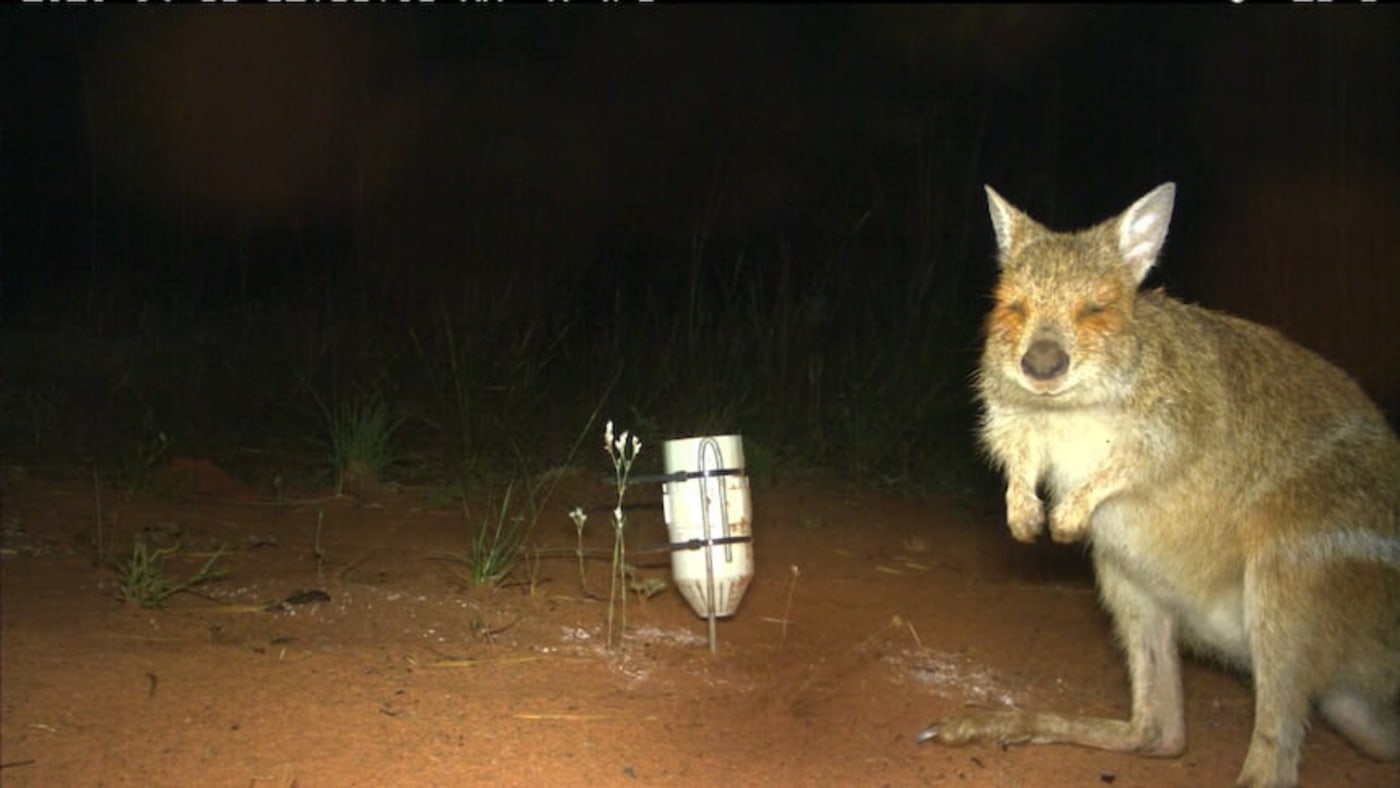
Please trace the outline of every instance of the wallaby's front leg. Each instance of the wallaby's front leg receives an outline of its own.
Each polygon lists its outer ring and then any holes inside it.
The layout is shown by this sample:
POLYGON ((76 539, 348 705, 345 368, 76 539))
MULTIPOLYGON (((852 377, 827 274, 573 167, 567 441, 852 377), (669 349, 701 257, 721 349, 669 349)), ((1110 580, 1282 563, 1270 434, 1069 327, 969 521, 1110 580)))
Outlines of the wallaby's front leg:
POLYGON ((1043 445, 1032 441, 1030 432, 1018 428, 1014 417, 1007 413, 988 414, 983 439, 997 465, 1001 468, 1007 481, 1005 498, 1007 524, 1014 538, 1020 542, 1033 543, 1044 529, 1046 518, 1045 506, 1037 494, 1037 487, 1046 469, 1046 459, 1043 445))
POLYGON ((1093 513, 1102 503, 1120 492, 1128 486, 1130 473, 1134 466, 1132 460, 1118 453, 1110 453, 1098 470, 1078 486, 1062 495, 1052 510, 1050 521, 1051 538, 1058 543, 1072 543, 1081 541, 1088 535, 1093 513))
POLYGON ((1012 475, 1008 484, 1006 495, 1007 519, 1009 528, 1014 538, 1022 542, 1033 543, 1044 528, 1045 520, 1044 504, 1037 495, 1035 473, 1012 475))
POLYGON ((978 742, 1006 745, 1033 743, 1065 743, 1108 750, 1166 757, 1179 755, 1186 745, 1179 655, 1172 621, 1168 615, 1116 576, 1103 576, 1105 598, 1116 619, 1129 662, 1132 687, 1132 720, 1072 716, 1021 711, 975 713, 953 717, 930 726, 920 733, 916 740, 955 744, 978 742))

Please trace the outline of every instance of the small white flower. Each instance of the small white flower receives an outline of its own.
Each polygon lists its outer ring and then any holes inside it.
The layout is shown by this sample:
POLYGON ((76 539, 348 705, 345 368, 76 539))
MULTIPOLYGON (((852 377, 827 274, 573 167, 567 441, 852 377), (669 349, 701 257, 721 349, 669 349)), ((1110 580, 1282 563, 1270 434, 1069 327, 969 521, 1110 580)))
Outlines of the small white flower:
POLYGON ((576 506, 569 512, 569 516, 576 526, 581 529, 586 521, 587 516, 581 507, 576 506))

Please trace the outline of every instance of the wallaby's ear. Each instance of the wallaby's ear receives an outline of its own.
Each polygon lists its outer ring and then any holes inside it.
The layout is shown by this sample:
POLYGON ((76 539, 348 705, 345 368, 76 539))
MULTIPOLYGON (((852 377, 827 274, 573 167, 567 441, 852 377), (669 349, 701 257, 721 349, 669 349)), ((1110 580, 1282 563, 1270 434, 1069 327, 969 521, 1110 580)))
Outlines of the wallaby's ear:
POLYGON ((1161 185, 1138 200, 1123 213, 1118 220, 1117 235, 1120 254, 1136 282, 1140 284, 1156 261, 1165 241, 1174 204, 1175 188, 1174 183, 1169 182, 1161 185))
POLYGON ((984 185, 988 200, 990 217, 996 237, 999 252, 1003 259, 1010 253, 1018 227, 1025 219, 1024 215, 1002 197, 989 185, 984 185))

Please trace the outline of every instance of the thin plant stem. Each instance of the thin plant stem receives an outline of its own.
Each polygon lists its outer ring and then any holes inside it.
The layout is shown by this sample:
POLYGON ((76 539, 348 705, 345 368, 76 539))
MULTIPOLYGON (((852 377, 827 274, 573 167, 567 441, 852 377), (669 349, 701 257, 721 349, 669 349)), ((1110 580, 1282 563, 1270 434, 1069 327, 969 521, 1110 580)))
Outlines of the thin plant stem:
POLYGON ((587 517, 581 507, 575 507, 569 514, 570 519, 574 522, 577 536, 577 540, 575 553, 577 557, 581 591, 586 598, 590 596, 587 586, 583 542, 583 532, 587 517))
POLYGON ((785 644, 790 620, 790 613, 793 595, 796 583, 800 575, 800 569, 796 564, 790 565, 791 575, 791 579, 786 599, 785 608, 781 625, 780 652, 785 644))
POLYGON ((614 538, 607 624, 607 638, 610 648, 614 642, 613 638, 616 606, 620 597, 621 615, 618 630, 618 642, 626 625, 626 595, 627 591, 624 536, 625 520, 623 505, 630 475, 630 470, 642 446, 641 439, 625 430, 614 440, 613 424, 610 419, 605 427, 604 448, 613 463, 617 491, 617 504, 613 511, 614 538))

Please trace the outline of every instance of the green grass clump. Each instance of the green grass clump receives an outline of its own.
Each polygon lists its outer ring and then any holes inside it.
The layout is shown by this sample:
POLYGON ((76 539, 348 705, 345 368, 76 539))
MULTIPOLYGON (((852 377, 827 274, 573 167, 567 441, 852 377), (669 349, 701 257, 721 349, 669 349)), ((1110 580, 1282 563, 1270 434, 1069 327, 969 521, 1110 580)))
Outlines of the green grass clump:
MULTIPOLYGON (((508 584, 527 552, 527 542, 538 515, 538 489, 531 489, 532 495, 522 504, 515 502, 517 482, 507 484, 501 503, 494 508, 493 518, 480 524, 472 533, 465 551, 439 555, 434 558, 449 562, 451 572, 465 584, 474 586, 499 587, 508 584)), ((464 520, 471 521, 467 503, 462 501, 464 520)))
POLYGON ((522 558, 529 529, 526 517, 518 512, 511 512, 511 502, 516 486, 513 482, 506 487, 503 499, 495 514, 494 522, 482 523, 473 536, 469 550, 463 557, 473 585, 500 586, 509 579, 522 558))
POLYGON ((143 538, 139 536, 133 540, 132 550, 128 557, 117 565, 118 587, 122 600, 134 602, 145 608, 159 608, 172 596, 223 576, 223 572, 215 570, 215 564, 224 552, 221 548, 194 574, 184 578, 173 577, 165 572, 164 565, 165 559, 177 553, 177 547, 148 548, 143 538))
POLYGON ((403 460, 395 446, 394 437, 404 420, 395 417, 379 393, 342 402, 325 412, 325 430, 330 450, 330 461, 336 481, 337 494, 365 496, 377 491, 387 472, 403 460))

